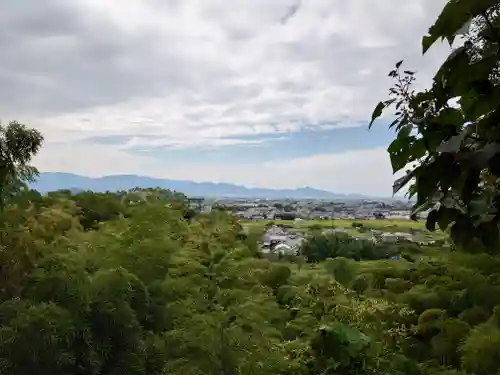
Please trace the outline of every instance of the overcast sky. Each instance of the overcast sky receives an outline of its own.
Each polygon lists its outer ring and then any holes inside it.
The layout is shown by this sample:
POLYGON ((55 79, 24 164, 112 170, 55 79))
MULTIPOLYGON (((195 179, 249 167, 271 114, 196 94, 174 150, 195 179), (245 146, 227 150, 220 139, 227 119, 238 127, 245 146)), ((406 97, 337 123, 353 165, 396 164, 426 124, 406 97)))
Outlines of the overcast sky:
POLYGON ((248 186, 283 187, 311 186, 341 193, 365 193, 375 195, 390 195, 393 178, 386 149, 392 136, 383 123, 367 131, 367 121, 375 104, 386 96, 390 82, 386 74, 398 60, 405 59, 407 68, 418 70, 419 84, 425 86, 448 50, 446 45, 438 46, 422 59, 420 40, 442 8, 444 0, 51 0, 1 0, 0 25, 0 117, 3 122, 16 119, 41 130, 46 138, 45 146, 35 160, 40 171, 64 171, 93 176, 128 173, 175 179, 231 182, 248 186))

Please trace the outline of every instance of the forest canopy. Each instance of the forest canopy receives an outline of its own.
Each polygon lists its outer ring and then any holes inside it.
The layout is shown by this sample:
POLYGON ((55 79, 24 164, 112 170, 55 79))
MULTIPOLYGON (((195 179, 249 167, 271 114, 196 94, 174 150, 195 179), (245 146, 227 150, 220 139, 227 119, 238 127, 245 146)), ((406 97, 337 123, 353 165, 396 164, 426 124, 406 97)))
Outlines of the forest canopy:
POLYGON ((184 194, 156 188, 114 192, 77 192, 64 190, 43 194, 28 188, 37 171, 31 161, 44 142, 41 133, 15 121, 0 128, 0 374, 109 375, 128 374, 323 375, 488 375, 500 372, 500 258, 497 249, 500 198, 498 186, 499 139, 497 70, 500 36, 497 0, 450 0, 423 40, 424 52, 439 39, 458 43, 435 76, 430 90, 414 92, 415 72, 402 69, 402 61, 389 74, 396 82, 389 99, 378 104, 372 116, 375 121, 387 107, 395 110, 394 128, 398 135, 388 149, 394 171, 411 170, 393 186, 396 192, 410 183, 409 193, 417 198, 414 214, 431 207, 427 228, 448 230, 459 251, 436 244, 427 246, 400 244, 381 246, 351 240, 347 235, 321 233, 321 228, 312 228, 299 253, 290 257, 267 258, 260 249, 259 234, 250 232, 229 212, 214 210, 206 214, 191 210, 184 194), (468 31, 458 39, 457 32, 470 22, 468 31))

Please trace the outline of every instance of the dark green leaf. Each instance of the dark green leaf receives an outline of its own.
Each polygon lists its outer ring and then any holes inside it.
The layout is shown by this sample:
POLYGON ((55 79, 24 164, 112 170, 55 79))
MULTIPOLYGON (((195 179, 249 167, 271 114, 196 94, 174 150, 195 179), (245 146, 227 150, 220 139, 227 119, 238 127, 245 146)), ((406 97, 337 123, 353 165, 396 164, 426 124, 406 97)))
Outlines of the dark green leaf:
POLYGON ((426 221, 426 228, 430 231, 435 231, 435 229, 438 217, 438 213, 436 210, 432 210, 428 215, 426 221))
POLYGON ((424 36, 422 39, 422 50, 424 55, 427 51, 432 45, 432 44, 437 40, 430 36, 424 36))
POLYGON ((454 223, 451 227, 450 232, 450 236, 452 240, 455 244, 460 244, 462 235, 461 230, 459 223, 454 223))
POLYGON ((411 172, 399 178, 394 182, 393 187, 393 195, 394 195, 402 189, 400 188, 402 188, 407 185, 409 181, 413 178, 414 174, 415 173, 411 172))
POLYGON ((473 170, 468 172, 463 181, 463 185, 460 191, 461 195, 461 199, 463 200, 465 204, 469 204, 469 203, 472 198, 475 191, 479 186, 480 176, 480 170, 473 170))
POLYGON ((411 132, 413 129, 413 124, 411 123, 407 123, 409 124, 403 125, 404 126, 400 127, 398 137, 407 138, 408 138, 411 133, 411 132))
POLYGON ((455 40, 455 36, 447 36, 446 38, 450 47, 452 46, 455 40))
POLYGON ((468 156, 468 161, 474 168, 478 169, 482 169, 487 167, 490 159, 496 155, 500 153, 500 143, 490 143, 483 148, 469 155, 468 156))
POLYGON ((475 216, 483 216, 488 213, 491 207, 492 207, 492 203, 491 198, 490 200, 488 196, 482 196, 478 197, 475 197, 477 198, 471 200, 469 204, 469 214, 474 217, 475 216))
POLYGON ((435 120, 435 122, 441 125, 447 126, 451 125, 457 129, 461 129, 465 121, 463 117, 462 113, 459 109, 455 108, 446 108, 441 110, 435 120))
POLYGON ((457 246, 482 246, 480 242, 488 242, 478 225, 485 220, 500 216, 500 198, 498 177, 500 173, 500 72, 498 66, 500 21, 499 0, 447 0, 443 10, 422 41, 422 47, 424 54, 437 40, 452 42, 463 33, 470 20, 474 21, 472 32, 464 36, 465 43, 451 52, 435 75, 430 89, 415 93, 411 86, 414 79, 412 71, 400 71, 402 60, 389 75, 397 79, 389 95, 391 102, 382 102, 387 107, 395 102, 397 119, 389 126, 396 127, 397 136, 388 148, 394 173, 414 163, 419 168, 413 179, 406 176, 397 179, 392 187, 396 191, 409 184, 408 194, 418 198, 414 207, 432 207, 433 203, 439 201, 442 207, 435 213, 431 213, 427 224, 432 230, 438 225, 442 229, 451 227, 453 239, 457 246), (491 200, 498 195, 498 204, 491 200), (493 194, 487 200, 486 194, 493 194), (455 99, 459 105, 453 105, 455 99), (409 122, 415 124, 411 128, 409 122))
POLYGON ((446 141, 441 144, 437 149, 437 152, 444 153, 453 153, 457 152, 460 148, 467 134, 467 131, 462 131, 461 133, 457 135, 452 137, 446 141))
POLYGON ((490 222, 481 223, 478 227, 479 236, 481 240, 487 249, 493 250, 497 251, 499 244, 499 238, 500 234, 498 224, 492 221, 490 222))
POLYGON ((410 152, 410 159, 411 161, 420 159, 420 158, 424 157, 427 152, 427 150, 425 144, 425 140, 422 138, 415 140, 410 147, 409 154, 410 152))
POLYGON ((431 202, 427 201, 420 205, 413 208, 412 213, 412 215, 416 215, 423 211, 424 211, 434 206, 435 205, 431 202))
POLYGON ((461 213, 458 209, 452 208, 450 208, 442 206, 438 211, 437 220, 439 227, 442 231, 445 231, 451 223, 457 221, 460 217, 461 213))
POLYGON ((489 161, 489 168, 492 174, 496 176, 496 177, 500 177, 500 154, 495 154, 489 161))
POLYGON ((469 219, 462 214, 456 218, 455 223, 451 226, 450 235, 453 242, 457 245, 463 247, 467 247, 468 244, 473 241, 475 236, 474 233, 474 228, 471 223, 469 219))
POLYGON ((486 95, 491 93, 493 89, 493 85, 489 80, 485 79, 480 79, 482 80, 477 80, 472 82, 471 84, 476 93, 480 95, 486 95))
POLYGON ((370 129, 372 125, 375 120, 379 117, 380 117, 385 107, 386 107, 384 103, 383 102, 379 102, 375 108, 372 114, 371 121, 369 125, 369 127, 370 129))
POLYGON ((434 160, 434 161, 425 166, 421 166, 419 172, 416 176, 417 197, 418 197, 417 203, 418 205, 422 204, 427 201, 435 201, 437 190, 438 192, 438 184, 440 179, 446 171, 447 166, 443 163, 438 160, 434 160))
POLYGON ((434 24, 429 30, 429 34, 423 44, 424 54, 431 45, 439 39, 448 39, 448 41, 452 40, 458 31, 468 22, 474 17, 480 14, 490 7, 496 4, 498 0, 449 0, 434 24))
POLYGON ((400 138, 396 138, 390 145, 388 148, 388 151, 390 155, 391 163, 394 173, 400 170, 406 166, 408 162, 408 140, 400 138))
POLYGON ((391 128, 395 126, 400 120, 399 118, 395 119, 389 126, 389 128, 391 128))

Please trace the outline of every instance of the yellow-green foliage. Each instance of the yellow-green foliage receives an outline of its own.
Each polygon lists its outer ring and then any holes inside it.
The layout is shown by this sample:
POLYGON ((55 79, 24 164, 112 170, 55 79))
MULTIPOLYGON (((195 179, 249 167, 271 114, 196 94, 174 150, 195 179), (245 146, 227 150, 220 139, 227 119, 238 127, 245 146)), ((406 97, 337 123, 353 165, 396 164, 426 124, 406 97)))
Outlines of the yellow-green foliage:
POLYGON ((0 373, 101 374, 302 374, 443 374, 463 371, 480 375, 497 371, 499 321, 500 289, 498 273, 500 262, 494 255, 459 255, 438 247, 425 249, 401 247, 375 248, 332 238, 316 243, 333 245, 309 250, 326 251, 315 263, 303 263, 303 257, 277 258, 274 262, 264 258, 259 250, 257 229, 248 231, 235 219, 221 212, 191 215, 176 195, 165 194, 168 198, 154 198, 151 194, 165 195, 160 191, 153 191, 143 200, 133 200, 125 193, 80 197, 61 192, 50 196, 21 195, 2 211, 0 246, 0 373), (354 261, 359 255, 371 258, 396 252, 414 256, 408 260, 354 261), (107 199, 113 202, 94 210, 93 205, 107 199), (337 257, 327 259, 331 249, 337 257))
MULTIPOLYGON (((390 248, 414 256, 415 260, 390 260, 360 261, 339 257, 315 264, 303 263, 300 256, 271 261, 262 257, 258 245, 259 232, 246 232, 237 220, 223 213, 187 215, 181 200, 174 203, 154 198, 137 202, 121 196, 121 206, 105 205, 99 213, 101 220, 89 228, 80 223, 89 221, 78 204, 90 205, 108 198, 117 203, 117 198, 111 194, 94 199, 87 194, 84 199, 66 194, 13 201, 2 213, 0 304, 0 373, 37 373, 66 374, 81 368, 90 373, 175 374, 311 374, 336 372, 357 374, 391 373, 396 374, 435 374, 452 369, 481 375, 496 369, 497 352, 492 348, 498 332, 497 306, 500 302, 498 278, 499 261, 494 255, 461 256, 439 248, 420 249, 390 248)), ((373 255, 369 250, 337 241, 335 247, 339 253, 373 255)), ((93 217, 95 210, 88 208, 85 214, 93 217)))
POLYGON ((66 374, 70 373, 109 374, 312 374, 313 369, 326 371, 324 353, 316 345, 339 345, 339 351, 328 356, 346 372, 369 373, 393 368, 393 359, 407 335, 410 311, 389 301, 358 296, 337 281, 348 286, 356 269, 352 260, 333 259, 326 268, 274 262, 260 258, 255 237, 249 236, 235 219, 221 212, 186 217, 184 206, 151 198, 162 191, 155 191, 145 200, 138 201, 122 195, 74 196, 67 192, 37 198, 36 204, 21 200, 23 204, 12 203, 3 213, 0 261, 2 271, 0 303, 0 373, 24 374, 35 373, 66 374), (323 327, 331 333, 327 342, 319 340, 323 327), (94 202, 105 203, 106 199, 113 201, 94 211, 94 202))

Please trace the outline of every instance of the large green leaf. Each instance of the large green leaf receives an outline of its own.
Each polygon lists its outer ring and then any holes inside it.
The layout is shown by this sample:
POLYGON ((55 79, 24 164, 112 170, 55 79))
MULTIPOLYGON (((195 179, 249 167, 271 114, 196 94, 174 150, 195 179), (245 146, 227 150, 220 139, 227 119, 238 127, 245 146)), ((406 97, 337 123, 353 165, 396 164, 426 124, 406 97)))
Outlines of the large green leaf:
POLYGON ((386 106, 387 105, 382 102, 379 102, 375 108, 372 114, 371 119, 369 126, 370 129, 372 125, 375 120, 379 117, 380 117, 383 111, 386 106))
POLYGON ((426 221, 426 229, 428 229, 430 231, 435 231, 437 221, 438 217, 438 211, 436 210, 432 210, 428 215, 426 221))
POLYGON ((392 165, 393 173, 397 172, 406 166, 408 162, 408 145, 406 141, 400 138, 396 138, 390 145, 388 148, 388 151, 390 155, 391 165, 392 165))
POLYGON ((451 41, 460 29, 473 18, 497 3, 497 0, 449 0, 435 22, 430 28, 428 34, 422 41, 423 54, 439 39, 447 39, 451 41))
POLYGON ((399 178, 394 182, 393 187, 393 195, 394 195, 410 182, 415 175, 415 170, 405 174, 405 175, 399 178))
POLYGON ((455 208, 451 208, 442 206, 438 211, 437 214, 436 220, 439 227, 442 231, 446 230, 450 224, 456 221, 460 218, 461 214, 461 211, 455 208))

